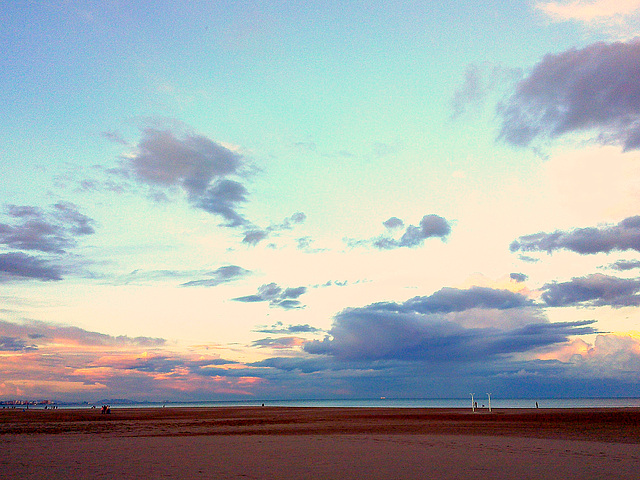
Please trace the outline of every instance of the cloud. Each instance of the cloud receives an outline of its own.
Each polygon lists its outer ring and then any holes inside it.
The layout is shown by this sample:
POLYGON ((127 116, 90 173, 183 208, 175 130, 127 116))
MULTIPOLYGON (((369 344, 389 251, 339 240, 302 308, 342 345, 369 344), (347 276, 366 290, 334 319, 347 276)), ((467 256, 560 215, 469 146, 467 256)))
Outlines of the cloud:
POLYGON ((149 347, 165 345, 166 341, 160 338, 144 337, 113 336, 85 330, 78 327, 52 324, 45 322, 32 320, 18 324, 0 320, 0 335, 10 336, 20 338, 28 338, 40 347, 52 343, 60 344, 70 343, 76 346, 128 346, 149 347))
POLYGON ((451 100, 451 120, 456 120, 470 110, 476 109, 484 105, 488 96, 493 93, 497 92, 506 86, 513 84, 513 81, 521 77, 521 71, 516 69, 510 69, 500 65, 492 65, 488 63, 481 64, 469 64, 466 68, 463 81, 456 89, 451 100))
POLYGON ((62 279, 62 270, 59 266, 51 265, 45 260, 19 252, 12 252, 10 253, 0 254, 0 283, 3 278, 14 279, 18 278, 29 279, 35 279, 45 281, 56 281, 62 279))
POLYGON ((275 283, 265 284, 259 287, 257 294, 247 296, 239 297, 232 299, 235 301, 247 303, 268 302, 273 307, 278 307, 286 309, 302 308, 301 302, 297 299, 307 291, 307 288, 303 286, 292 288, 288 288, 284 289, 275 283))
POLYGON ((237 173, 241 165, 241 156, 201 135, 188 134, 179 139, 171 130, 160 130, 153 128, 145 128, 143 132, 143 137, 138 144, 137 153, 128 159, 128 163, 137 177, 146 183, 164 186, 182 186, 190 195, 199 196, 205 192, 213 180, 231 174, 237 173))
POLYGON ((550 2, 538 2, 535 6, 556 21, 576 20, 584 22, 589 22, 596 21, 613 17, 620 17, 633 14, 640 10, 640 0, 573 0, 561 2, 554 1, 550 2))
POLYGON ((389 219, 384 222, 383 223, 386 229, 393 230, 404 227, 404 222, 400 219, 396 217, 390 217, 389 219))
POLYGON ((153 128, 145 128, 134 154, 126 158, 125 165, 137 180, 150 186, 163 188, 180 187, 188 194, 189 199, 194 206, 210 213, 222 216, 227 222, 225 226, 234 227, 248 225, 248 221, 238 212, 239 206, 247 201, 247 190, 240 182, 226 178, 231 175, 239 175, 243 164, 241 155, 201 135, 189 134, 178 137, 173 131, 153 128))
POLYGON ((342 361, 394 360, 418 362, 433 364, 451 364, 489 362, 517 353, 531 351, 541 347, 566 342, 570 336, 595 333, 590 325, 596 321, 561 322, 552 323, 532 317, 528 323, 505 326, 475 326, 471 314, 464 323, 451 316, 430 313, 424 314, 415 312, 410 306, 404 311, 392 311, 380 306, 385 304, 375 304, 367 307, 347 309, 337 315, 328 336, 322 341, 311 341, 303 347, 308 353, 330 355, 342 361))
POLYGON ((620 271, 625 271, 640 268, 640 261, 636 260, 620 260, 610 265, 610 268, 620 271))
POLYGON ((506 290, 475 286, 464 290, 449 287, 445 287, 429 296, 420 296, 414 297, 402 303, 386 302, 372 304, 371 307, 375 310, 405 313, 421 313, 419 314, 461 312, 472 309, 494 309, 503 310, 530 307, 535 304, 524 295, 506 290))
POLYGON ((273 334, 291 334, 312 333, 316 333, 322 331, 321 329, 312 326, 308 324, 294 325, 289 325, 285 326, 282 322, 276 322, 275 324, 269 327, 265 326, 252 330, 255 332, 273 334))
MULTIPOLYGON (((368 245, 370 244, 381 250, 387 250, 405 247, 412 248, 422 246, 425 240, 430 238, 439 237, 444 241, 451 231, 451 227, 448 221, 444 218, 435 214, 430 214, 424 216, 421 220, 419 226, 409 225, 399 238, 387 235, 382 235, 371 240, 348 240, 349 245, 354 246, 368 245)), ((400 219, 396 217, 392 217, 382 223, 389 232, 396 230, 404 226, 404 222, 400 219)))
POLYGON ((275 338, 267 337, 269 338, 260 339, 253 342, 252 345, 256 347, 263 348, 289 349, 302 346, 305 342, 304 338, 296 337, 281 337, 275 338))
POLYGON ((242 241, 243 243, 248 244, 254 246, 256 245, 269 236, 269 232, 262 230, 251 230, 246 232, 244 237, 242 241))
POLYGON ((214 271, 208 273, 209 278, 199 280, 195 280, 184 283, 180 286, 189 287, 199 286, 212 287, 225 283, 231 282, 247 276, 252 272, 236 265, 229 265, 221 267, 214 271))
POLYGON ((59 254, 63 254, 68 249, 76 245, 76 238, 93 234, 95 222, 89 217, 79 212, 78 207, 73 204, 65 202, 59 202, 50 206, 50 212, 45 212, 36 207, 30 206, 6 205, 5 210, 7 215, 12 219, 11 223, 0 223, 0 243, 12 249, 59 254))
POLYGON ((511 273, 510 276, 511 279, 519 283, 521 283, 527 280, 528 278, 529 277, 525 274, 521 273, 511 273))
POLYGON ((611 306, 615 308, 640 305, 640 279, 624 279, 601 274, 594 274, 584 277, 574 278, 569 282, 545 284, 542 288, 542 300, 551 307, 559 307, 579 305, 586 306, 611 306))
POLYGON ((245 236, 243 239, 243 243, 254 246, 270 236, 274 232, 293 229, 294 225, 303 224, 307 217, 303 212, 297 212, 292 215, 284 219, 281 223, 277 224, 271 225, 265 229, 252 229, 245 232, 245 236))
POLYGON ((573 49, 557 54, 546 55, 516 87, 515 91, 498 109, 503 122, 499 136, 502 140, 517 146, 527 146, 537 139, 548 138, 552 139, 574 132, 596 132, 596 139, 603 143, 621 143, 626 151, 640 148, 640 49, 640 40, 635 40, 625 43, 597 43, 581 49, 573 49))
POLYGON ((37 350, 37 346, 27 344, 24 340, 14 337, 0 336, 0 351, 16 351, 37 350))
POLYGON ((546 233, 542 232, 521 237, 510 245, 510 250, 514 252, 519 251, 527 252, 536 251, 544 251, 551 253, 556 250, 565 249, 581 254, 608 253, 615 250, 621 251, 632 250, 640 251, 640 216, 631 216, 614 225, 601 227, 578 228, 568 232, 557 231, 553 233, 546 233))
POLYGON ((233 227, 248 225, 248 222, 242 215, 237 212, 238 204, 246 202, 248 192, 242 184, 236 181, 226 179, 217 181, 198 198, 193 202, 196 206, 208 212, 222 216, 227 222, 224 226, 233 227))

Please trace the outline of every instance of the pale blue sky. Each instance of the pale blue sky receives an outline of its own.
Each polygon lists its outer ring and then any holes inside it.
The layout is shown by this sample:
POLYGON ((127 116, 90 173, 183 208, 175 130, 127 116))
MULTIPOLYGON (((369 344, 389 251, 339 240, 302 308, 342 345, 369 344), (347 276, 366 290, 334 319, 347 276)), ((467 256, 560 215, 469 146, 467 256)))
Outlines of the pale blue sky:
POLYGON ((490 388, 503 396, 580 395, 588 385, 601 395, 637 395, 640 352, 637 201, 640 194, 636 126, 640 119, 636 73, 640 43, 634 40, 640 4, 620 13, 605 0, 570 2, 432 2, 422 1, 350 2, 72 1, 4 2, 0 15, 0 111, 4 112, 0 138, 0 361, 9 374, 0 384, 0 397, 216 399, 223 397, 319 397, 396 396, 466 395, 468 389, 490 388))

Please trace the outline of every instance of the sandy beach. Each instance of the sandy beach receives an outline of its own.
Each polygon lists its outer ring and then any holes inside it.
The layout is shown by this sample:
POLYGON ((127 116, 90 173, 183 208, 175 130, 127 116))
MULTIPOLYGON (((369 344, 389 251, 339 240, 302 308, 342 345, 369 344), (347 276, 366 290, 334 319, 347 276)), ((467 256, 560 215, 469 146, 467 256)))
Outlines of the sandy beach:
POLYGON ((289 479, 451 479, 474 475, 497 479, 636 479, 640 466, 640 409, 532 410, 495 410, 491 413, 456 409, 220 407, 216 408, 175 408, 115 409, 108 415, 97 410, 0 410, 0 478, 54 479, 58 478, 289 479))

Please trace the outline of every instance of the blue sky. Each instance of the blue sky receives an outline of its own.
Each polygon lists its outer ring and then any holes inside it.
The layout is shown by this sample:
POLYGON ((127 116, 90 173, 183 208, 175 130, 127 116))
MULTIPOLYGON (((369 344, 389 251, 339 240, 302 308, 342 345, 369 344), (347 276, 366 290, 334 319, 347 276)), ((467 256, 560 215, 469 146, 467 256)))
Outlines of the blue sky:
POLYGON ((7 3, 0 14, 0 107, 3 112, 0 173, 0 397, 75 400, 114 398, 189 400, 240 398, 459 397, 484 388, 500 396, 638 396, 640 364, 640 219, 637 207, 640 194, 640 41, 640 1, 380 2, 138 2, 69 0, 7 3))

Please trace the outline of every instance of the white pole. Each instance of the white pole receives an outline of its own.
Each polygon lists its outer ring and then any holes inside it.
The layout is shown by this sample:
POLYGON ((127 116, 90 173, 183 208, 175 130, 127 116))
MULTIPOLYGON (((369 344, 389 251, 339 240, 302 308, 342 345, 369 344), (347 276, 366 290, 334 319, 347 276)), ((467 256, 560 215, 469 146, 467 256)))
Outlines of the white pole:
POLYGON ((490 413, 491 411, 491 393, 487 393, 488 397, 488 407, 490 413))
POLYGON ((475 408, 474 397, 475 394, 474 393, 470 393, 471 397, 472 411, 475 412, 475 408))

